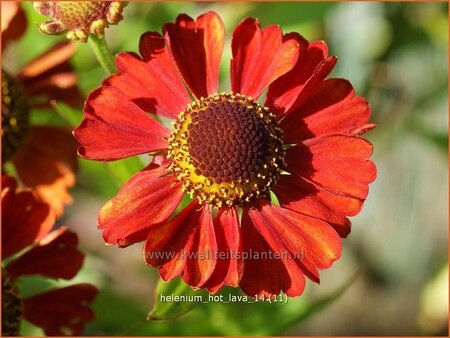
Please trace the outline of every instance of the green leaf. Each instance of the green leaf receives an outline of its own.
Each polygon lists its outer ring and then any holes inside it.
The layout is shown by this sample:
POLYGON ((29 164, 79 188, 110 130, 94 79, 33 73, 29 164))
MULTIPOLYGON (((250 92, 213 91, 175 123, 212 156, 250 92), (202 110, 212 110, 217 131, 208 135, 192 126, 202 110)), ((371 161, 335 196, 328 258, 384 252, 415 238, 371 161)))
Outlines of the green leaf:
POLYGON ((58 114, 72 126, 74 127, 78 125, 81 121, 83 116, 80 110, 69 106, 61 102, 52 102, 52 105, 58 114))
POLYGON ((163 320, 179 318, 181 316, 191 311, 200 302, 192 301, 173 301, 174 297, 181 296, 187 297, 185 298, 197 296, 203 297, 205 293, 204 291, 195 291, 182 280, 182 278, 178 278, 167 283, 161 280, 158 283, 155 293, 156 295, 154 307, 150 312, 147 317, 148 320, 163 320), (166 297, 172 297, 171 301, 166 297))

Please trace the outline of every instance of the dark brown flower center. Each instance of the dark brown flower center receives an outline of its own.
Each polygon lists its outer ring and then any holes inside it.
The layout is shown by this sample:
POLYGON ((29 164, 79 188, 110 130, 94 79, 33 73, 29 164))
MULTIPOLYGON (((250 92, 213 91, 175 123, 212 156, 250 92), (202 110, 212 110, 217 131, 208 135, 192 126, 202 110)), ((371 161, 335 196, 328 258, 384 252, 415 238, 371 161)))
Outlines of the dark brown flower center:
POLYGON ((217 207, 239 205, 250 202, 256 197, 267 194, 278 178, 280 170, 283 166, 284 151, 282 147, 281 131, 274 117, 267 109, 259 105, 251 99, 239 94, 216 94, 192 103, 180 115, 169 140, 170 145, 168 157, 173 159, 172 170, 183 183, 184 189, 192 196, 198 198, 201 202, 205 201, 217 207))
POLYGON ((2 267, 2 336, 19 336, 20 324, 22 319, 23 313, 22 303, 18 293, 17 288, 13 280, 9 276, 5 269, 2 267))
POLYGON ((2 70, 2 161, 5 162, 11 159, 23 142, 29 127, 29 107, 27 102, 25 93, 21 85, 14 80, 9 74, 2 70))

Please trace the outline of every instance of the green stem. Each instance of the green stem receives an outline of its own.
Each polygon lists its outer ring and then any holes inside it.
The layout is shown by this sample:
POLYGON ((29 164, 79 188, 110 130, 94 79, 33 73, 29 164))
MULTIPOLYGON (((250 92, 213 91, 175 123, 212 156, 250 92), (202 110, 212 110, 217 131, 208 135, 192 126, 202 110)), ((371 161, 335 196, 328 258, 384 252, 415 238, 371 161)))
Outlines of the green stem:
POLYGON ((110 74, 116 72, 116 69, 113 56, 110 51, 105 39, 105 38, 100 39, 96 36, 91 34, 89 37, 89 42, 98 60, 107 73, 110 74))

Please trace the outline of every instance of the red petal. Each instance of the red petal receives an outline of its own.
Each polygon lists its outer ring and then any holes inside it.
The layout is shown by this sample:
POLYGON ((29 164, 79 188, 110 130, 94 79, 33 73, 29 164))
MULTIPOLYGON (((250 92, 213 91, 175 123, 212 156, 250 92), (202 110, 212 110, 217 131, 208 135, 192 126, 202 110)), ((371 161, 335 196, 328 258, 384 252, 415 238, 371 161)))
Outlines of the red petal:
POLYGON ((311 90, 330 73, 337 61, 336 57, 329 57, 327 45, 322 41, 313 42, 308 45, 306 39, 295 33, 291 33, 284 38, 298 41, 300 46, 300 52, 297 62, 292 70, 287 73, 271 84, 267 93, 265 105, 280 116, 290 112, 294 108, 299 106, 305 95, 311 90))
POLYGON ((145 240, 150 230, 155 224, 166 221, 175 210, 179 204, 183 196, 180 182, 176 180, 173 176, 162 176, 168 173, 166 170, 167 163, 161 166, 153 162, 140 172, 134 175, 120 190, 117 195, 105 204, 99 212, 98 217, 98 228, 103 230, 103 236, 106 243, 116 245, 123 247, 145 240))
POLYGON ((2 190, 1 197, 3 201, 4 196, 8 195, 12 195, 16 190, 17 188, 17 184, 16 179, 10 176, 6 175, 2 175, 2 179, 1 188, 2 190))
POLYGON ((238 215, 235 208, 220 208, 214 220, 214 229, 217 242, 217 263, 213 274, 204 286, 212 293, 216 293, 218 291, 225 285, 229 285, 234 287, 238 286, 242 274, 243 266, 242 261, 238 259, 241 252, 238 215))
POLYGON ((197 288, 201 286, 207 282, 211 276, 215 268, 216 264, 217 246, 210 206, 205 204, 200 212, 198 212, 199 216, 195 230, 195 234, 193 240, 192 249, 185 251, 188 256, 185 267, 182 273, 182 278, 187 284, 197 288))
POLYGON ((77 106, 82 104, 84 100, 77 86, 78 82, 78 77, 74 71, 70 63, 70 58, 75 54, 77 46, 75 43, 65 41, 58 43, 23 67, 17 78, 23 83, 28 96, 41 96, 47 100, 43 102, 48 104, 50 100, 61 101, 72 106, 77 106))
POLYGON ((305 284, 305 280, 303 272, 299 265, 291 256, 282 245, 273 241, 271 236, 267 235, 267 228, 261 225, 257 217, 261 215, 248 208, 244 208, 242 219, 241 232, 244 263, 244 269, 240 284, 243 291, 250 296, 262 296, 271 298, 282 291, 289 296, 293 297, 302 295, 305 284))
POLYGON ((372 153, 373 146, 367 141, 359 137, 338 135, 334 135, 311 139, 288 149, 285 160, 286 160, 289 172, 294 175, 308 179, 321 186, 338 193, 343 193, 361 199, 367 198, 368 190, 368 184, 372 182, 376 177, 376 167, 369 159, 372 153))
POLYGON ((84 119, 74 131, 74 135, 81 144, 78 150, 79 155, 85 158, 95 160, 110 161, 160 150, 166 149, 169 130, 163 126, 143 111, 126 97, 122 92, 113 87, 102 87, 89 94, 84 111, 84 119))
POLYGON ((152 228, 149 234, 145 245, 144 252, 146 263, 151 266, 160 268, 160 274, 163 280, 167 281, 177 277, 181 274, 186 265, 187 253, 191 251, 194 241, 196 230, 199 226, 199 220, 201 213, 197 210, 199 207, 197 200, 194 200, 171 220, 161 224, 152 228))
POLYGON ((2 50, 6 47, 7 43, 11 40, 17 40, 25 33, 27 25, 26 15, 21 6, 19 2, 11 1, 1 1, 1 14, 2 50))
POLYGON ((119 89, 132 101, 139 106, 142 110, 171 118, 176 118, 180 112, 184 110, 191 101, 178 70, 175 64, 170 50, 166 45, 165 38, 157 33, 147 32, 141 36, 139 48, 143 59, 133 53, 125 53, 119 54, 116 58, 116 63, 120 73, 112 76, 105 80, 105 84, 111 85, 119 89))
POLYGON ((169 23, 164 26, 164 30, 167 35, 174 58, 183 77, 192 92, 197 98, 206 97, 211 94, 217 93, 218 89, 219 68, 225 39, 225 32, 223 24, 219 16, 213 12, 207 12, 194 20, 186 14, 179 15, 175 23, 169 23))
POLYGON ((71 286, 58 289, 54 289, 30 298, 23 300, 24 317, 33 324, 43 328, 46 336, 58 336, 71 335, 78 336, 82 334, 85 323, 93 321, 96 317, 90 306, 99 291, 91 284, 79 284, 71 286))
MULTIPOLYGON (((275 206, 268 201, 258 201, 258 208, 246 209, 244 213, 243 219, 246 218, 246 223, 252 223, 273 251, 281 254, 281 260, 285 264, 291 278, 291 283, 295 283, 298 276, 293 273, 292 267, 299 266, 308 277, 317 282, 319 281, 319 275, 317 269, 325 269, 331 266, 340 256, 342 247, 340 238, 333 228, 326 223, 314 218, 302 215, 293 211, 275 206)), ((290 290, 284 290, 288 296, 290 290)), ((296 289, 301 291, 300 285, 296 289)), ((300 294, 293 294, 297 296, 300 294)))
POLYGON ((307 100, 297 109, 288 115, 282 120, 281 125, 283 132, 283 138, 286 143, 296 143, 314 137, 335 134, 349 134, 360 133, 359 128, 365 126, 368 121, 370 114, 370 108, 366 100, 361 97, 355 97, 353 87, 347 80, 339 79, 330 79, 320 83, 307 100))
POLYGON ((232 91, 256 98, 275 80, 292 69, 297 61, 299 50, 298 42, 293 39, 288 39, 283 42, 283 36, 280 27, 275 25, 268 26, 262 30, 258 19, 246 18, 235 29, 233 33, 232 42, 231 79, 232 91))
POLYGON ((18 252, 46 235, 54 225, 55 221, 55 217, 49 205, 38 200, 32 191, 22 191, 16 192, 16 184, 14 179, 2 176, 2 191, 1 195, 2 201, 2 258, 4 259, 18 252))
POLYGON ((77 144, 70 131, 60 127, 42 126, 33 126, 30 130, 26 140, 13 160, 19 177, 25 185, 34 189, 42 200, 50 204, 58 217, 62 215, 65 204, 71 203, 72 199, 67 189, 75 185, 75 173, 78 167, 76 152, 77 144))
POLYGON ((81 268, 83 261, 83 254, 77 248, 78 242, 78 238, 76 234, 70 231, 66 227, 62 227, 52 232, 45 237, 35 246, 28 251, 11 262, 7 267, 8 272, 15 278, 26 275, 38 274, 50 278, 59 278, 70 279, 74 277, 81 268))
POLYGON ((335 228, 341 237, 345 237, 350 233, 351 227, 351 223, 346 216, 355 216, 361 209, 363 201, 360 199, 344 195, 340 195, 326 190, 304 179, 289 175, 282 175, 277 182, 277 184, 273 189, 282 207, 284 207, 306 215, 318 218, 325 221, 335 228))

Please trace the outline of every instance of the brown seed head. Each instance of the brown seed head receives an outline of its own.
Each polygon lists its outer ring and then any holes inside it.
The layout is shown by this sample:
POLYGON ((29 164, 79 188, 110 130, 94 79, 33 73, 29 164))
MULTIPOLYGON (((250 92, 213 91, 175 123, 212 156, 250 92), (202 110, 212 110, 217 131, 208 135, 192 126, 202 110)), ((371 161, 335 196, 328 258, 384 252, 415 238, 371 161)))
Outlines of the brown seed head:
POLYGON ((86 42, 90 33, 100 38, 104 37, 104 30, 111 24, 116 24, 123 19, 122 14, 124 3, 120 1, 50 1, 48 2, 33 2, 34 8, 41 14, 52 18, 37 26, 41 32, 52 35, 56 34, 60 34, 67 31, 67 38, 71 40, 78 40, 82 42, 86 42))
POLYGON ((6 72, 2 70, 2 129, 1 133, 2 137, 2 162, 4 163, 12 158, 22 144, 29 128, 29 108, 24 90, 20 84, 6 72))

